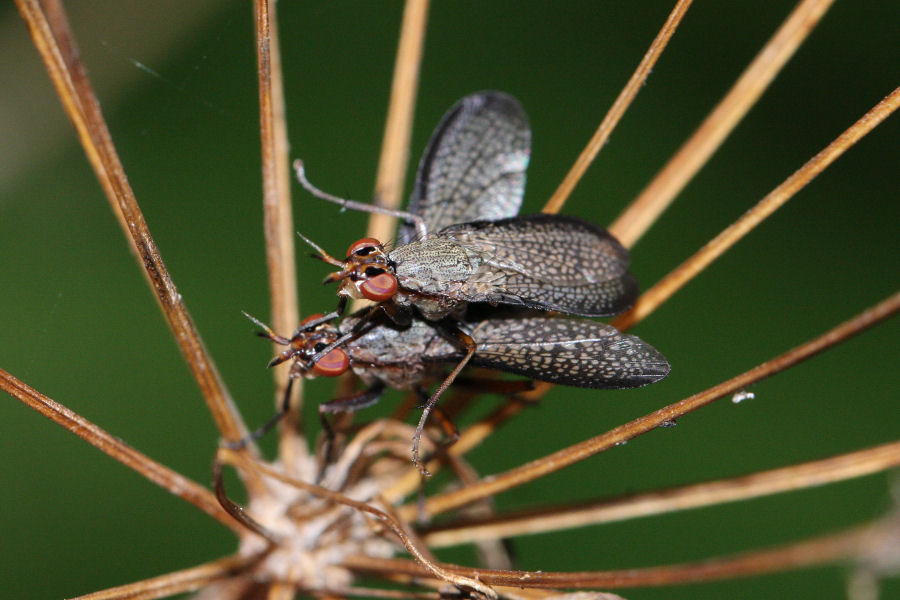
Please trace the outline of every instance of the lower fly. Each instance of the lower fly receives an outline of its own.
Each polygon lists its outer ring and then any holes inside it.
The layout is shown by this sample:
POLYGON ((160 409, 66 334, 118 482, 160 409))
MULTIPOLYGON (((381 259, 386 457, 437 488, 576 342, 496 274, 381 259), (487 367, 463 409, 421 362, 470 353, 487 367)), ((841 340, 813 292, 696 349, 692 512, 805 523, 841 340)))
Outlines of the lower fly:
MULTIPOLYGON (((366 309, 344 319, 338 327, 322 321, 311 329, 302 324, 291 338, 280 336, 255 319, 264 332, 259 334, 288 348, 271 360, 270 365, 292 360, 291 377, 337 376, 351 369, 366 385, 366 390, 321 404, 319 414, 359 410, 377 403, 386 388, 414 391, 427 398, 413 440, 412 460, 423 474, 427 474, 419 456, 419 443, 425 423, 440 397, 466 365, 482 367, 550 383, 584 388, 617 389, 640 387, 661 380, 670 372, 670 365, 662 354, 636 336, 624 334, 606 323, 532 313, 495 316, 473 322, 446 320, 434 322, 415 320, 401 327, 387 318, 376 319, 366 309), (429 397, 422 384, 440 373, 446 365, 455 365, 429 397)), ((282 408, 268 425, 274 424, 287 410, 287 394, 282 408)), ((322 316, 314 314, 303 323, 315 323, 322 316)))

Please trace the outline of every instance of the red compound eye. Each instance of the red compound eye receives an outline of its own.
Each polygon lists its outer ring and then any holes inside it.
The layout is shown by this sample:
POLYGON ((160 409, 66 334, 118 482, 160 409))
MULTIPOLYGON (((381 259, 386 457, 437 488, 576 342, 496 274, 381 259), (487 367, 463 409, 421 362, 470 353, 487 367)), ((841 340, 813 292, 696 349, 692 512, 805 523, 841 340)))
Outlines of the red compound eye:
POLYGON ((385 272, 366 280, 359 285, 359 289, 363 296, 368 299, 374 301, 379 302, 388 300, 394 296, 398 288, 398 284, 394 275, 385 272))
POLYGON ((324 316, 322 313, 316 313, 311 315, 310 315, 301 321, 301 325, 305 325, 307 323, 320 318, 324 316))
POLYGON ((363 256, 370 254, 381 246, 381 243, 377 240, 373 238, 364 238, 355 242, 348 248, 347 255, 348 258, 362 251, 363 256))
POLYGON ((318 375, 330 377, 338 376, 344 373, 349 367, 349 357, 342 349, 336 348, 329 352, 314 364, 313 370, 318 375))

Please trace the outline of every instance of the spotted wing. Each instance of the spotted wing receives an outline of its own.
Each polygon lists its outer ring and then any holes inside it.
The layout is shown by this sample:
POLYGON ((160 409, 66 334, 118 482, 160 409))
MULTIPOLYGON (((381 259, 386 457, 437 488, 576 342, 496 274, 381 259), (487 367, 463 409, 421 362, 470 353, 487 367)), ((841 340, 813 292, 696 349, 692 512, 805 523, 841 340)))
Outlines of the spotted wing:
MULTIPOLYGON (((610 325, 590 320, 535 316, 518 318, 493 318, 479 322, 472 327, 470 334, 478 346, 470 364, 557 384, 588 388, 613 389, 638 387, 655 382, 667 376, 671 368, 666 359, 654 348, 635 336, 621 333, 610 325)), ((461 353, 441 339, 441 346, 430 349, 429 358, 447 361, 459 360, 461 353)))
POLYGON ((628 270, 630 258, 627 250, 605 229, 576 218, 556 215, 533 215, 491 222, 486 221, 453 225, 437 233, 436 237, 445 238, 463 247, 481 261, 475 272, 459 284, 460 299, 468 301, 515 304, 585 316, 605 316, 621 312, 633 304, 638 294, 638 285, 628 270))
MULTIPOLYGON (((423 217, 429 232, 438 230, 451 224, 469 221, 502 219, 518 214, 524 190, 525 175, 530 153, 530 130, 527 117, 517 100, 502 92, 486 91, 466 96, 451 108, 434 131, 419 165, 414 190, 407 210, 423 217)), ((399 241, 404 244, 416 238, 414 228, 405 224, 399 231, 399 241)))

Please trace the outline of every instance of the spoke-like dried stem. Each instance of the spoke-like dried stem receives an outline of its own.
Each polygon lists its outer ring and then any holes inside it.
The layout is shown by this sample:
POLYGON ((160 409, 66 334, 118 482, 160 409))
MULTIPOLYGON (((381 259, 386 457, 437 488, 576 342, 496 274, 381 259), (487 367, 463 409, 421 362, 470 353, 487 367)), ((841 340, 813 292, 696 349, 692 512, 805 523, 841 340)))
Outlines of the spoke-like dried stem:
POLYGON ((322 590, 316 590, 319 597, 331 598, 338 597, 381 598, 389 599, 434 600, 441 600, 442 596, 437 592, 412 592, 400 590, 392 590, 373 588, 366 588, 351 586, 343 588, 330 588, 322 590))
POLYGON ((177 594, 195 591, 245 569, 260 557, 254 556, 244 556, 234 555, 187 569, 145 580, 77 597, 73 600, 147 600, 168 597, 177 594))
POLYGON ((246 429, 210 357, 207 352, 157 249, 128 182, 75 45, 63 8, 57 0, 48 0, 46 13, 37 0, 16 0, 67 114, 73 123, 90 162, 138 260, 180 348, 201 390, 218 428, 224 438, 235 442, 245 436, 246 429))
POLYGON ((623 331, 633 326, 655 310, 688 282, 785 203, 859 140, 900 107, 900 86, 856 122, 737 220, 641 296, 633 307, 613 320, 612 324, 623 331))
POLYGON ((819 460, 734 478, 719 480, 639 494, 623 498, 573 506, 558 506, 499 517, 473 519, 460 523, 437 527, 423 536, 430 547, 439 547, 587 526, 743 500, 843 481, 898 467, 900 463, 900 441, 819 460))
POLYGON ((173 494, 180 497, 237 532, 244 532, 220 506, 211 492, 199 484, 156 462, 71 410, 37 391, 0 368, 0 388, 25 404, 128 467, 139 473, 147 479, 173 494))
MULTIPOLYGON (((392 84, 390 101, 375 188, 375 198, 380 205, 395 209, 399 208, 403 193, 403 184, 407 166, 421 59, 423 51, 429 4, 428 0, 407 0, 404 9, 392 84)), ((367 235, 380 240, 390 240, 394 236, 395 218, 388 215, 373 213, 370 218, 367 235)))
MULTIPOLYGON (((627 569, 618 571, 545 572, 498 571, 441 564, 445 570, 480 579, 487 584, 529 587, 604 588, 658 586, 725 579, 791 570, 852 559, 884 538, 876 524, 779 547, 693 563, 685 563, 656 567, 627 569)), ((427 574, 421 566, 411 561, 398 559, 374 559, 366 557, 353 557, 344 561, 344 566, 357 571, 369 573, 404 573, 411 576, 427 574)))
MULTIPOLYGON (((859 333, 892 315, 900 309, 900 291, 884 301, 816 338, 733 378, 687 398, 613 429, 605 433, 503 473, 489 477, 474 485, 431 497, 424 504, 425 514, 432 515, 453 509, 526 483, 580 461, 675 420, 720 398, 731 395, 761 380, 771 376, 815 355, 859 333)), ((410 520, 419 508, 413 506, 404 506, 401 515, 410 520)))
POLYGON ((712 155, 763 92, 831 5, 834 0, 803 0, 795 9, 760 52, 723 99, 688 140, 627 209, 617 219, 608 229, 627 247, 632 247, 661 214, 712 155))
POLYGON ((692 0, 679 0, 630 79, 617 98, 589 142, 557 189, 541 210, 546 213, 558 213, 613 131, 645 82, 650 73, 690 6, 692 0))
MULTIPOLYGON (((294 229, 290 193, 290 174, 278 34, 274 0, 255 0, 258 85, 259 89, 264 225, 270 297, 271 324, 275 331, 291 332, 299 321, 299 309, 295 268, 294 229)), ((307 455, 307 445, 298 433, 293 415, 299 413, 303 383, 301 378, 292 385, 291 411, 282 421, 280 452, 284 465, 295 465, 299 457, 307 455)), ((276 407, 281 406, 288 381, 290 366, 285 364, 274 369, 276 407)), ((280 351, 276 344, 275 353, 280 351)))

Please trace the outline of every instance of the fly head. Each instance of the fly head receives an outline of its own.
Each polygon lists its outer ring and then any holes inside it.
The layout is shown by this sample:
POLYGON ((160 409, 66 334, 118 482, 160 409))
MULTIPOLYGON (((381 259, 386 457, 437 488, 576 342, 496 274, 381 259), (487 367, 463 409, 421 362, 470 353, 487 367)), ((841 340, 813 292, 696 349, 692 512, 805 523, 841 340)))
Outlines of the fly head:
POLYGON ((338 293, 343 296, 354 298, 363 298, 377 302, 381 302, 391 299, 397 291, 398 285, 392 264, 381 243, 373 238, 363 238, 353 243, 349 248, 345 259, 342 264, 342 270, 331 274, 325 278, 326 282, 341 281, 338 293))
POLYGON ((285 350, 276 355, 269 363, 270 367, 292 360, 291 377, 339 376, 349 369, 349 357, 343 349, 333 345, 341 338, 338 329, 332 324, 328 322, 321 323, 311 329, 305 329, 304 325, 323 318, 323 314, 313 314, 302 321, 295 334, 289 339, 273 334, 269 328, 264 326, 266 332, 264 336, 279 344, 287 346, 285 350))

